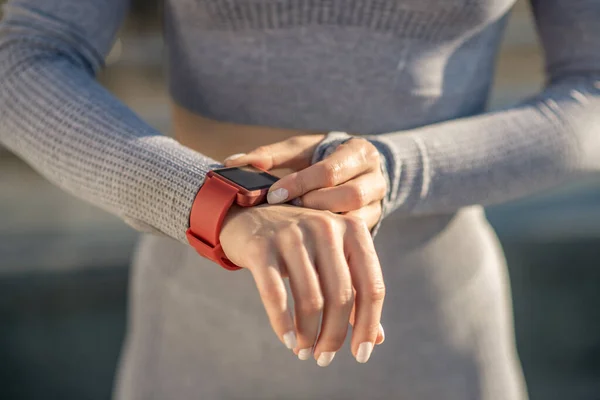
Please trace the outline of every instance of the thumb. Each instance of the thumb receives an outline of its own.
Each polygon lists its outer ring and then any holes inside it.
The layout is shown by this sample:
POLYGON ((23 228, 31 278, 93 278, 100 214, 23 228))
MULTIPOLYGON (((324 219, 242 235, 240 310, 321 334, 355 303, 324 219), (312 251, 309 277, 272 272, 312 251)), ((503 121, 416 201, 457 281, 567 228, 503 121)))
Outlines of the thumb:
POLYGON ((304 136, 296 136, 286 140, 272 144, 261 146, 246 154, 236 154, 225 159, 224 162, 227 167, 246 165, 250 164, 265 170, 270 170, 276 168, 290 168, 296 170, 304 169, 309 166, 314 151, 319 142, 323 139, 324 135, 306 135, 304 136))

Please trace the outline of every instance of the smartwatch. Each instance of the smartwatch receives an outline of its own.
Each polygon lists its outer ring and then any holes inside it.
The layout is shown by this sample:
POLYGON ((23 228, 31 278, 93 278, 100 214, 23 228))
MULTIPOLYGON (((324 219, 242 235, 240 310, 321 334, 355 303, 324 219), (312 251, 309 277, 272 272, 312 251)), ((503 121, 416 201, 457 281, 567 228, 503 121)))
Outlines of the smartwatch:
POLYGON ((188 241, 200 255, 213 261, 230 271, 242 269, 228 260, 221 247, 219 238, 223 221, 227 213, 233 204, 245 207, 255 206, 265 202, 267 193, 271 185, 276 182, 279 178, 252 166, 243 166, 228 168, 216 169, 209 172, 193 203, 190 216, 190 226, 186 233, 188 241))

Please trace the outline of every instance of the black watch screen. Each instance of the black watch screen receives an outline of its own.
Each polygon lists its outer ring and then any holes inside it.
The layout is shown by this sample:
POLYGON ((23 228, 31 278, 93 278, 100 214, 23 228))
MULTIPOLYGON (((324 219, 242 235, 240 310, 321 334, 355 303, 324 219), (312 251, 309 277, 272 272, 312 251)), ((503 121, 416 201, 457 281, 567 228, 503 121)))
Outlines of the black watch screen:
POLYGON ((243 166, 241 167, 235 167, 219 169, 212 171, 215 173, 240 186, 249 191, 259 190, 268 188, 280 178, 265 172, 257 169, 251 166, 243 166))

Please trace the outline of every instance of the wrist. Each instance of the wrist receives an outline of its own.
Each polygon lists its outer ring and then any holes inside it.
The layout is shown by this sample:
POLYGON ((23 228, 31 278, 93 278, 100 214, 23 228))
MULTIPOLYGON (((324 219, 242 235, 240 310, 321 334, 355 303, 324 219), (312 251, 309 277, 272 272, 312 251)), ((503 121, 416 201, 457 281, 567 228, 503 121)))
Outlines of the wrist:
POLYGON ((353 138, 354 137, 345 132, 333 131, 324 136, 323 140, 318 144, 314 151, 312 156, 311 165, 316 163, 322 160, 328 156, 332 153, 342 144, 353 138))
POLYGON ((230 270, 236 270, 241 268, 229 261, 221 246, 221 238, 223 234, 241 212, 243 207, 251 207, 264 202, 269 188, 278 178, 262 170, 249 166, 216 169, 209 172, 202 187, 197 194, 192 207, 189 228, 186 235, 190 244, 203 256, 230 270))
MULTIPOLYGON (((393 173, 396 167, 394 163, 394 158, 392 149, 384 138, 379 135, 371 135, 363 137, 367 140, 376 148, 380 155, 380 165, 382 174, 385 178, 387 187, 386 194, 382 200, 382 219, 386 217, 391 212, 390 205, 392 201, 393 193, 395 193, 394 177, 393 173)), ((376 231, 380 224, 380 223, 373 229, 376 231)))
POLYGON ((242 207, 236 204, 233 204, 225 216, 221 229, 220 235, 220 240, 222 240, 222 238, 223 232, 228 230, 234 223, 237 217, 244 211, 244 207, 242 207))

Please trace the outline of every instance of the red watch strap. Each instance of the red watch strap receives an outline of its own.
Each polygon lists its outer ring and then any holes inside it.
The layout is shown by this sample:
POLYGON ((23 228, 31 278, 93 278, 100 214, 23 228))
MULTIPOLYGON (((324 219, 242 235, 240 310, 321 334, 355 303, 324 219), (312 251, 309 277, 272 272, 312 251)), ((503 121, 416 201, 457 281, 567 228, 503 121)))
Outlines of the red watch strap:
POLYGON ((201 255, 215 261, 228 270, 237 270, 241 268, 227 260, 222 250, 219 242, 219 237, 223 221, 227 213, 236 199, 238 193, 238 189, 211 175, 208 175, 196 198, 193 203, 190 215, 190 228, 186 234, 190 243, 201 255))
POLYGON ((219 243, 219 236, 224 218, 230 208, 236 199, 238 193, 238 189, 212 176, 207 177, 196 198, 192 206, 190 217, 190 228, 193 228, 194 233, 210 245, 214 246, 219 243))

